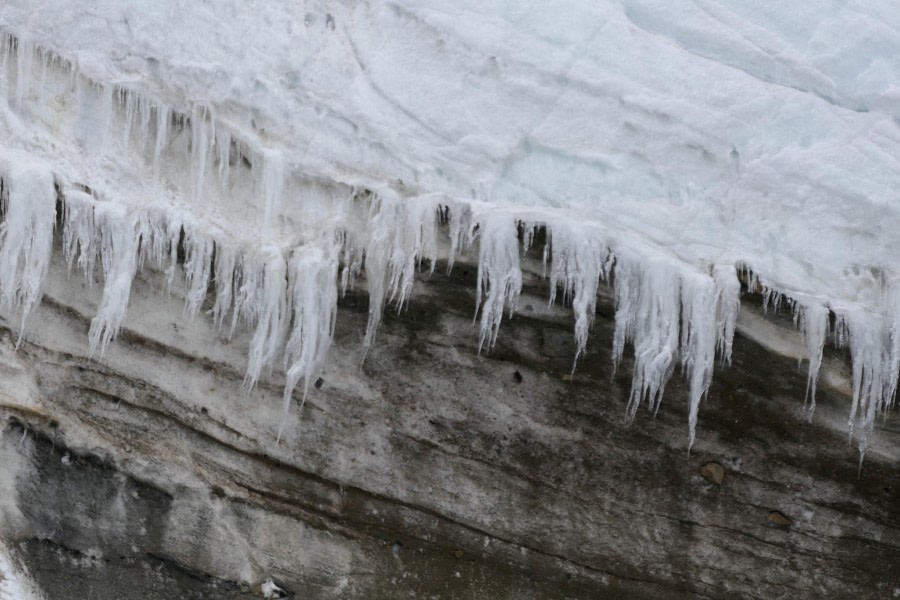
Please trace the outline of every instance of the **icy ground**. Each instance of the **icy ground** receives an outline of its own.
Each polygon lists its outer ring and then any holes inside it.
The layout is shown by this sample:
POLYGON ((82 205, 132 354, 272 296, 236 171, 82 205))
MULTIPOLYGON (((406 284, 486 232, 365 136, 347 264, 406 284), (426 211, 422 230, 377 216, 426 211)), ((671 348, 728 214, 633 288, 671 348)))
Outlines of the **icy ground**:
POLYGON ((592 320, 598 281, 613 278, 617 297, 615 356, 633 344, 636 359, 630 417, 643 402, 654 408, 679 361, 690 381, 690 441, 717 356, 728 359, 740 295, 739 273, 776 303, 786 299, 807 339, 812 399, 825 338, 851 346, 854 390, 849 422, 864 452, 877 415, 894 402, 900 355, 900 5, 890 0, 759 4, 727 0, 536 3, 492 1, 238 2, 6 0, 0 8, 0 157, 5 225, 0 252, 0 300, 23 306, 23 320, 38 300, 53 241, 58 196, 62 199, 62 248, 73 267, 103 273, 104 296, 90 331, 91 348, 102 354, 122 324, 134 271, 146 263, 170 270, 183 244, 189 315, 202 310, 210 284, 216 291, 212 315, 227 333, 246 324, 254 330, 246 377, 250 385, 278 365, 286 374, 285 406, 298 383, 306 389, 326 358, 339 293, 363 273, 372 302, 366 344, 371 347, 384 305, 404 302, 420 262, 464 252, 478 261, 481 338, 485 347, 495 342, 504 310, 514 310, 521 283, 521 237, 529 244, 534 225, 547 226, 550 299, 560 290, 571 299, 580 349, 592 320), (437 234, 442 221, 449 221, 449 243, 437 234))

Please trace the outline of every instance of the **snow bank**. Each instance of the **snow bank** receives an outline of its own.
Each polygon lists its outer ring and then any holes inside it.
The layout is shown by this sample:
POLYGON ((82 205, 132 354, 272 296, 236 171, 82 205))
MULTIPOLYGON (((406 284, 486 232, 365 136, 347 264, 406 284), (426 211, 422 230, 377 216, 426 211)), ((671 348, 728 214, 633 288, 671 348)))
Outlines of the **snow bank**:
POLYGON ((864 453, 876 414, 893 404, 900 364, 900 163, 900 31, 900 8, 890 2, 812 3, 749 8, 737 1, 538 4, 489 2, 244 3, 228 0, 192 5, 163 0, 149 7, 113 0, 82 6, 63 0, 11 0, 0 7, 0 158, 5 226, 0 253, 0 297, 28 313, 38 297, 48 257, 56 196, 62 200, 63 248, 72 266, 104 273, 104 294, 89 336, 92 351, 103 352, 122 325, 134 272, 148 260, 174 275, 179 246, 184 248, 188 315, 203 309, 208 287, 216 292, 212 315, 221 328, 253 327, 247 384, 281 364, 287 374, 286 404, 301 381, 305 391, 325 359, 339 293, 365 271, 371 311, 364 347, 371 347, 384 305, 407 300, 418 264, 438 257, 440 221, 449 220, 449 259, 476 247, 481 346, 494 344, 504 312, 513 311, 521 288, 520 232, 527 246, 535 223, 547 226, 551 303, 559 290, 572 299, 578 353, 583 352, 601 278, 616 281, 616 361, 633 344, 636 364, 628 418, 645 402, 654 411, 678 362, 690 381, 689 428, 692 443, 699 402, 708 388, 717 352, 727 363, 739 304, 738 269, 776 298, 787 297, 807 340, 811 400, 828 331, 851 349, 855 385, 850 421, 864 453))

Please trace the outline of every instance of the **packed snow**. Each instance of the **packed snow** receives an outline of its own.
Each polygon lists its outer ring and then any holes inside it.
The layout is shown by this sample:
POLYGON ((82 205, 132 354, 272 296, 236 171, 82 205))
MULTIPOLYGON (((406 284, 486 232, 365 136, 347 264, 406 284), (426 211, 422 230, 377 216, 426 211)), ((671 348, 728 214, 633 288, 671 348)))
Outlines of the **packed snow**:
POLYGON ((601 279, 616 283, 615 362, 632 346, 636 355, 628 419, 644 404, 655 411, 679 361, 689 382, 689 441, 693 444, 699 404, 708 389, 717 357, 729 360, 740 297, 739 273, 774 302, 788 302, 805 337, 809 361, 808 406, 814 407, 817 376, 826 340, 851 347, 854 389, 849 424, 863 454, 878 414, 895 401, 900 351, 900 5, 886 0, 752 4, 732 0, 539 3, 487 1, 245 2, 218 0, 203 3, 45 0, 7 0, 0 8, 0 166, 4 223, 0 248, 0 301, 22 308, 24 332, 48 266, 58 198, 62 201, 62 247, 69 264, 89 276, 102 271, 104 292, 88 336, 91 351, 101 356, 123 325, 133 276, 147 262, 164 270, 170 282, 183 247, 189 316, 204 310, 208 288, 216 290, 211 315, 222 330, 253 329, 246 379, 250 386, 279 365, 286 372, 285 407, 298 384, 306 392, 326 359, 340 293, 364 274, 371 305, 364 346, 371 349, 385 305, 404 306, 421 265, 465 254, 478 263, 477 294, 482 349, 495 344, 504 315, 515 310, 522 283, 520 257, 536 226, 547 227, 550 302, 561 292, 572 301, 578 355, 584 352, 601 279))

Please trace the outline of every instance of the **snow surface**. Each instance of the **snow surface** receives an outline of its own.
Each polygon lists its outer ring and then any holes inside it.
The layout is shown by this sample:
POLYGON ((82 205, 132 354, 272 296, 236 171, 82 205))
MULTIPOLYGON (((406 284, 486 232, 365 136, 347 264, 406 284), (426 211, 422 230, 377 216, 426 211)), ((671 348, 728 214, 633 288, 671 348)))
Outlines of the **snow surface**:
POLYGON ((201 311, 210 284, 216 290, 212 316, 225 331, 247 324, 254 329, 246 378, 251 385, 282 361, 287 375, 286 407, 294 386, 314 380, 329 345, 338 294, 364 272, 371 303, 365 346, 371 348, 383 307, 407 299, 419 264, 439 257, 438 223, 449 217, 449 259, 468 251, 477 261, 482 346, 495 343, 504 311, 513 311, 521 286, 519 230, 547 226, 551 302, 560 289, 572 299, 579 354, 593 318, 599 278, 615 278, 617 304, 616 361, 632 343, 636 358, 629 419, 644 401, 654 410, 679 360, 690 382, 689 427, 692 442, 699 403, 709 385, 717 350, 727 363, 739 304, 738 271, 763 287, 774 303, 786 296, 807 339, 811 401, 826 337, 851 345, 854 389, 850 420, 864 451, 876 417, 895 399, 900 353, 900 5, 886 0, 750 4, 733 0, 693 0, 545 3, 485 1, 241 2, 6 0, 0 8, 0 168, 6 224, 0 246, 0 300, 22 306, 26 320, 46 273, 56 189, 64 199, 63 247, 70 262, 89 274, 101 267, 105 291, 89 335, 92 350, 103 353, 122 325, 135 270, 148 261, 170 272, 182 243, 189 290, 186 313, 201 311))

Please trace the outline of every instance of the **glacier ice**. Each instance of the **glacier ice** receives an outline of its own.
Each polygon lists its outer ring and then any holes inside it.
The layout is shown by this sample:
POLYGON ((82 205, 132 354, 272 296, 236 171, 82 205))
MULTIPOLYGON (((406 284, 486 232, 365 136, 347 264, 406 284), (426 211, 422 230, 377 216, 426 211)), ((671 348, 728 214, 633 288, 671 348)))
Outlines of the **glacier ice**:
POLYGON ((251 331, 246 380, 249 388, 274 369, 284 369, 286 409, 296 386, 305 394, 324 365, 339 299, 364 274, 371 305, 363 349, 370 350, 384 309, 406 305, 419 267, 467 254, 477 262, 476 311, 481 349, 495 345, 504 314, 515 311, 523 280, 521 257, 539 225, 546 229, 545 263, 551 304, 560 293, 573 310, 577 360, 584 354, 601 280, 614 283, 616 307, 613 353, 616 364, 634 347, 633 382, 625 418, 633 419, 641 404, 657 410, 667 383, 679 365, 689 382, 688 440, 694 442, 699 404, 708 390, 716 361, 730 362, 742 279, 772 302, 793 307, 809 361, 807 404, 815 406, 816 382, 828 336, 850 346, 854 388, 849 425, 864 453, 878 413, 894 405, 900 361, 900 253, 898 188, 900 33, 880 26, 900 16, 890 2, 773 6, 753 11, 735 1, 658 3, 645 0, 522 9, 492 2, 367 2, 331 7, 332 26, 317 29, 287 0, 258 5, 218 0, 209 5, 233 18, 211 19, 206 6, 183 11, 171 0, 144 12, 117 0, 76 9, 63 0, 11 0, 0 7, 0 168, 4 222, 0 247, 0 300, 22 310, 21 335, 46 275, 58 218, 64 258, 92 281, 98 268, 104 290, 89 332, 90 352, 103 354, 123 325, 133 278, 146 264, 162 270, 171 285, 183 250, 186 315, 208 311, 225 336, 245 327, 251 331), (859 32, 846 36, 846 23, 864 23, 878 44, 859 32), (237 34, 250 52, 238 57, 233 48, 237 34), (847 42, 840 53, 828 44, 838 34, 847 42))

